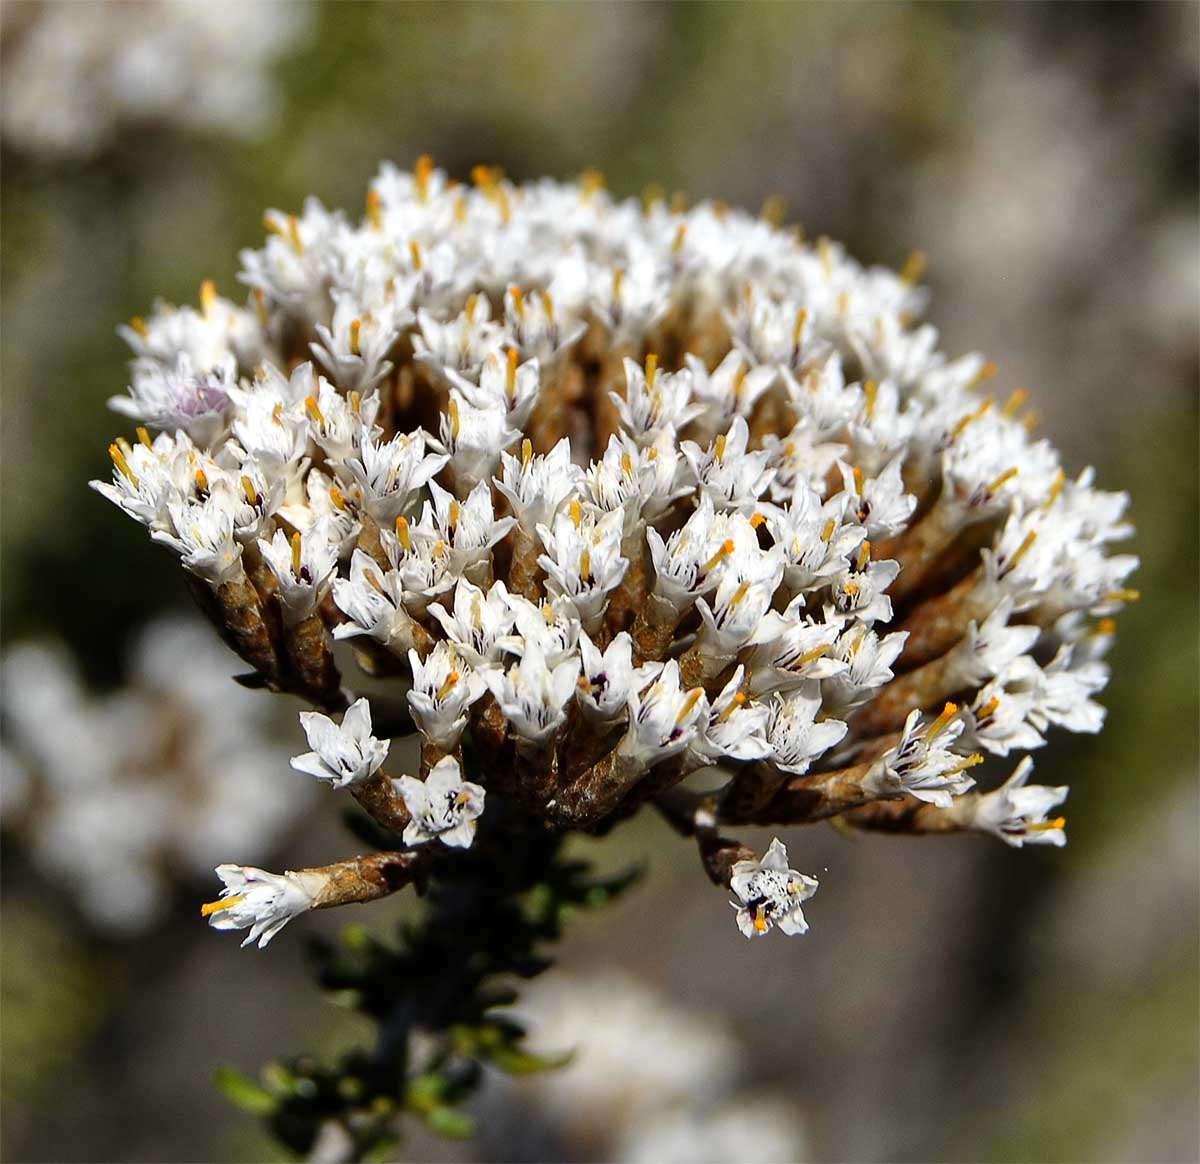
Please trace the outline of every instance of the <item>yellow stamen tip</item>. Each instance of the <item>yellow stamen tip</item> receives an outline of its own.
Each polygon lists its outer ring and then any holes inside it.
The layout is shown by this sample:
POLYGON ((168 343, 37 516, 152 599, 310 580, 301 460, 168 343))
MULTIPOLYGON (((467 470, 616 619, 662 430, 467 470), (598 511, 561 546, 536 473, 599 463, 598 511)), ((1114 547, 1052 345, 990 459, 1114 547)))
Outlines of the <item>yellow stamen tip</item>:
POLYGON ((148 327, 143 317, 139 316, 135 316, 130 321, 129 325, 138 335, 144 339, 148 336, 148 327))
POLYGON ((906 261, 900 275, 901 280, 905 283, 910 285, 918 281, 924 273, 927 265, 927 255, 921 251, 913 251, 906 261))
POLYGON ((366 212, 371 228, 377 231, 382 228, 382 201, 379 192, 371 188, 366 195, 366 212))
POLYGON ((153 446, 146 427, 139 426, 136 430, 137 437, 140 443, 148 449, 152 449, 153 446))
POLYGON ((352 354, 356 356, 361 355, 360 348, 360 338, 362 322, 360 319, 355 319, 350 323, 349 335, 350 349, 352 354))
POLYGON ((205 903, 201 905, 201 917, 207 917, 219 912, 229 909, 241 903, 244 899, 244 895, 235 895, 223 898, 216 901, 205 903))
POLYGON ((205 315, 209 315, 217 300, 217 290, 214 281, 210 279, 206 279, 201 283, 199 295, 202 310, 205 315))
POLYGON ((647 390, 652 389, 656 380, 658 368, 658 356, 654 353, 650 353, 646 355, 645 364, 645 379, 647 390))

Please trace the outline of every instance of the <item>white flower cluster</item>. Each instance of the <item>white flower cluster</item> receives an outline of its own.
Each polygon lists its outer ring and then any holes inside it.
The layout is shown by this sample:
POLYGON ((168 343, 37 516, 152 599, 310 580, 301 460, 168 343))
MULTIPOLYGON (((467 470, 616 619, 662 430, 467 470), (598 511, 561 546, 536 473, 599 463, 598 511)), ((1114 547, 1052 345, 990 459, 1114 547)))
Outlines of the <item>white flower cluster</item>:
POLYGON ((106 696, 88 692, 64 648, 36 640, 10 646, 0 662, 0 712, 4 719, 2 820, 7 838, 26 847, 42 875, 71 894, 90 923, 106 933, 123 938, 142 932, 165 916, 175 884, 210 873, 214 849, 229 844, 266 859, 316 799, 306 785, 281 796, 277 777, 288 756, 280 740, 273 701, 265 694, 244 691, 230 682, 238 663, 200 620, 165 618, 149 623, 133 651, 128 684, 106 696))
POLYGON ((280 3, 236 3, 231 0, 125 0, 119 3, 73 3, 68 0, 26 0, 0 10, 0 31, 4 36, 5 99, 0 110, 0 134, 7 145, 38 154, 86 157, 104 146, 121 128, 169 124, 189 129, 214 130, 245 136, 266 126, 278 102, 269 67, 304 34, 311 22, 313 7, 303 0, 280 3))
MULTIPOLYGON (((135 353, 130 390, 112 405, 139 424, 137 441, 112 444, 113 480, 95 486, 179 556, 230 636, 271 685, 331 703, 329 636, 351 640, 368 671, 408 676, 411 717, 425 744, 424 778, 450 760, 427 804, 406 784, 418 839, 470 840, 456 829, 483 801, 462 771, 564 827, 586 827, 709 766, 728 775, 721 822, 783 820, 780 797, 825 797, 804 819, 904 796, 944 809, 971 789, 973 764, 1042 745, 1048 727, 1098 731, 1105 654, 1136 558, 1110 551, 1127 534, 1126 498, 1064 474, 1054 449, 1022 420, 1023 391, 998 404, 982 388, 995 370, 976 354, 948 360, 920 313, 919 262, 899 273, 860 266, 828 239, 816 243, 725 206, 613 200, 593 173, 574 183, 515 184, 481 166, 464 187, 422 159, 411 174, 385 164, 357 222, 310 199, 299 214, 268 211, 266 245, 241 255, 250 301, 241 307, 205 283, 199 309, 161 306, 123 330, 135 353)), ((371 759, 365 750, 346 765, 305 769, 336 784, 371 759)), ((755 907, 741 919, 747 934, 762 933, 774 912, 755 907)), ((815 885, 791 875, 796 912, 815 885)), ((1021 839, 1052 839, 1033 819, 1021 839)))

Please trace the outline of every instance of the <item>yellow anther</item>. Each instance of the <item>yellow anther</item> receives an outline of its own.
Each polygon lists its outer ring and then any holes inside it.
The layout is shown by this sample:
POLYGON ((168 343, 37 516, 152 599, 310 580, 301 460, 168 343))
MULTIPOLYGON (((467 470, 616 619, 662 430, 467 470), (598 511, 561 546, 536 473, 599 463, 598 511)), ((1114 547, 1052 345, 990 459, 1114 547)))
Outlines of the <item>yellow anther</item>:
POLYGON ((1043 509, 1050 509, 1056 502, 1065 484, 1066 477, 1064 472, 1060 469, 1056 473, 1046 500, 1043 504, 1043 509))
POLYGON ((260 288, 255 288, 253 292, 257 316, 261 325, 265 326, 269 319, 265 292, 260 288))
POLYGON ((1030 530, 1023 539, 1009 561, 1005 565, 1004 573, 1006 574, 1012 571, 1033 545, 1037 538, 1038 534, 1036 530, 1030 530))
POLYGON ((719 221, 723 221, 728 216, 730 209, 729 203, 721 199, 714 199, 711 204, 712 211, 714 215, 719 221))
POLYGON ((350 391, 348 399, 352 414, 357 417, 361 414, 361 394, 357 391, 350 391))
POLYGON ((973 378, 968 385, 968 389, 973 389, 995 376, 998 370, 997 364, 993 361, 988 361, 973 378))
POLYGON ((212 279, 205 279, 201 284, 199 293, 199 297, 202 311, 205 316, 208 316, 215 305, 218 297, 216 285, 212 279))
POLYGON ((416 239, 409 242, 409 248, 414 270, 419 273, 422 269, 423 264, 420 246, 416 239))
POLYGON ((151 439, 146 428, 140 425, 136 430, 136 435, 140 443, 145 447, 152 450, 153 447, 151 439))
MULTIPOLYGON (((132 446, 122 435, 116 438, 117 444, 127 457, 132 455, 132 446)), ((189 453, 190 460, 195 461, 195 453, 189 453)))
POLYGON ((298 254, 302 254, 304 250, 304 245, 300 234, 298 218, 295 214, 288 215, 287 224, 288 235, 293 247, 298 254))
POLYGON ((548 319, 553 320, 554 310, 554 303, 551 294, 545 290, 541 290, 540 296, 544 310, 548 319))
POLYGON ((569 505, 568 510, 570 518, 574 526, 577 530, 581 528, 582 512, 581 502, 577 499, 572 499, 569 505))
POLYGON ((522 440, 521 449, 521 459, 523 468, 528 469, 532 459, 533 449, 531 441, 527 438, 522 440))
POLYGON ((859 586, 853 582, 846 582, 842 588, 843 592, 853 598, 857 598, 860 592, 859 586))
POLYGON ((749 520, 752 528, 757 529, 768 522, 766 516, 760 512, 755 512, 749 520))
POLYGON ((701 573, 706 574, 710 571, 725 558, 732 554, 735 549, 735 541, 731 538, 725 540, 715 554, 706 562, 701 567, 701 573))
POLYGON ((335 507, 340 510, 347 510, 347 504, 344 496, 338 487, 332 485, 329 491, 329 499, 335 507))
POLYGON ((203 468, 198 468, 195 472, 194 477, 195 483, 199 491, 205 493, 209 491, 209 482, 203 468))
POLYGON ((1018 386, 1012 393, 1003 408, 1002 413, 1006 418, 1013 418, 1029 398, 1029 392, 1025 389, 1018 386))
POLYGON ((651 183, 644 187, 641 196, 643 212, 648 214, 657 203, 666 201, 666 191, 659 183, 651 183))
POLYGON ((409 529, 409 524, 404 516, 402 515, 396 518, 395 524, 396 534, 401 546, 406 553, 411 553, 413 548, 412 542, 409 529))
POLYGON ((728 706, 721 713, 719 717, 719 721, 723 722, 728 720, 732 716, 734 712, 747 703, 748 698, 743 692, 738 691, 728 706))
POLYGON ((554 625, 556 621, 556 616, 552 606, 548 603, 543 603, 540 609, 545 623, 550 626, 554 625))
POLYGON ((952 432, 951 439, 955 439, 972 423, 983 417, 990 409, 994 403, 992 397, 987 397, 979 407, 959 420, 952 432))
POLYGON ((1039 832, 1043 831, 1060 830, 1065 828, 1066 822, 1065 817, 1057 817, 1041 822, 1032 823, 1026 826, 1026 831, 1035 831, 1039 832))
POLYGON ((453 213, 454 223, 460 226, 465 224, 467 220, 467 214, 468 204, 465 196, 460 194, 455 200, 453 213))
POLYGON ((523 293, 517 285, 512 285, 507 289, 512 300, 514 312, 520 320, 524 321, 525 317, 525 305, 523 293))
POLYGON ((581 580, 588 580, 591 576, 591 568, 590 551, 585 547, 580 555, 579 566, 579 575, 581 580))
POLYGON ((452 436, 456 441, 459 437, 461 422, 459 406, 457 400, 451 397, 448 404, 448 414, 450 418, 452 436))
POLYGON ((435 697, 439 701, 444 699, 451 691, 460 679, 460 674, 456 669, 449 672, 445 681, 438 690, 435 697))
POLYGON ((735 401, 739 399, 742 393, 749 371, 749 367, 743 364, 739 369, 735 376, 732 388, 732 394, 735 401))
POLYGON ((954 775, 960 772, 967 770, 984 762, 984 756, 979 753, 973 753, 963 759, 957 764, 942 773, 943 776, 954 775))
POLYGON ((508 397, 511 401, 515 396, 518 362, 518 351, 514 348, 509 348, 507 355, 506 382, 506 389, 508 397))
POLYGON ((589 691, 593 689, 593 685, 589 680, 586 675, 582 674, 576 680, 577 687, 584 689, 589 691))
POLYGON ((130 321, 129 325, 141 338, 145 339, 148 335, 148 327, 143 317, 139 316, 134 316, 130 321))
POLYGON ((119 445, 114 442, 109 445, 109 454, 115 466, 128 481, 136 488, 139 484, 138 479, 130 467, 123 451, 119 445))
POLYGON ((868 420, 873 420, 875 412, 877 400, 877 384, 874 380, 869 380, 864 383, 864 391, 866 403, 866 416, 868 420))
POLYGON ((731 611, 737 607, 744 600, 750 589, 750 585, 749 581, 743 581, 735 591, 728 604, 728 609, 731 611))
POLYGON ((432 556, 435 558, 440 558, 446 555, 448 551, 447 542, 443 539, 438 539, 434 544, 432 548, 432 556))
POLYGON ((927 257, 925 253, 919 250, 911 253, 907 259, 900 273, 901 281, 910 285, 916 283, 923 275, 927 266, 927 257))
POLYGON ((676 191, 672 194, 669 206, 670 211, 675 214, 682 214, 687 211, 689 200, 686 191, 676 191))
POLYGON ((727 438, 725 434, 720 434, 715 438, 714 449, 714 455, 715 459, 718 463, 722 463, 724 456, 727 442, 727 438))
POLYGON ((793 347, 798 350, 801 346, 803 333, 808 317, 808 313, 806 309, 800 309, 797 313, 794 324, 793 333, 793 347))
POLYGON ((455 808, 463 808, 469 803, 470 797, 470 792, 464 788, 454 797, 453 804, 455 808))
POLYGON ((452 500, 449 507, 449 524, 452 529, 456 528, 459 521, 461 510, 460 503, 456 500, 452 500))
POLYGON ((1124 602, 1128 603, 1140 600, 1140 593, 1137 589, 1125 588, 1110 591, 1103 596, 1106 601, 1124 602))
POLYGON ((818 238, 817 243, 818 254, 826 277, 831 277, 833 272, 833 247, 830 240, 827 236, 823 235, 818 238))
POLYGON ((361 355, 360 346, 360 339, 362 320, 356 319, 350 323, 349 334, 350 350, 353 355, 357 356, 361 355))
MULTIPOLYGON (((474 323, 480 297, 478 292, 473 292, 468 298, 465 305, 464 311, 468 324, 474 323)), ((516 287, 508 289, 513 292, 517 291, 516 287)))
POLYGON ((986 486, 986 492, 990 495, 995 494, 1005 483, 1019 475, 1019 470, 1017 466, 1013 466, 1001 474, 986 486))
POLYGON ((924 734, 925 742, 931 741, 938 735, 945 730, 958 713, 958 707, 955 703, 947 702, 939 716, 929 725, 924 734))
POLYGON ((799 656, 791 665, 792 669, 797 669, 829 653, 831 646, 830 644, 823 644, 799 656))
POLYGON ((302 534, 298 531, 293 534, 291 541, 291 554, 293 574, 299 576, 302 566, 302 534))
POLYGON ((242 475, 240 481, 244 495, 249 505, 256 506, 258 502, 258 493, 251 479, 246 475, 242 475))
POLYGON ((605 186, 606 182, 604 174, 595 167, 587 167, 581 175, 579 182, 581 193, 586 201, 605 186))
POLYGON ((1041 421, 1041 413, 1035 409, 1032 409, 1023 416, 1021 421, 1026 430, 1031 433, 1037 428, 1041 421))
POLYGON ((656 381, 658 369, 658 356, 654 353, 648 353, 645 359, 645 381, 647 390, 653 389, 656 381))
POLYGON ((1096 625, 1093 631, 1094 635, 1105 636, 1110 636, 1116 633, 1117 625, 1113 619, 1109 618, 1102 618, 1096 625))
POLYGON ((510 222, 512 210, 511 202, 507 190, 502 186, 497 184, 495 192, 495 200, 500 210, 501 218, 502 223, 506 225, 510 222))
POLYGON ((848 290, 843 289, 839 293, 837 299, 837 313, 839 317, 844 319, 849 314, 850 304, 850 299, 848 290))
POLYGON ((613 269, 612 280, 612 295, 614 302, 619 302, 621 298, 622 286, 625 272, 623 268, 618 267, 613 269))
POLYGON ((753 923, 755 931, 760 934, 764 933, 769 928, 766 919, 766 909, 764 904, 758 904, 753 923))
POLYGON ((855 467, 852 470, 852 477, 854 482, 856 494, 860 497, 863 495, 864 482, 861 468, 855 467))
POLYGON ((870 560, 871 552, 871 544, 869 540, 864 540, 859 549, 856 562, 856 569, 861 572, 865 569, 870 560))
POLYGON ((780 227, 786 219, 786 199, 781 195, 777 193, 767 196, 762 205, 759 217, 773 227, 780 227))
POLYGON ((827 543, 830 541, 836 529, 836 521, 830 517, 826 522, 821 534, 821 540, 827 543))
POLYGON ((1000 701, 998 695, 992 695, 990 699, 982 707, 975 711, 975 715, 978 720, 985 720, 991 717, 999 707, 1000 701))
POLYGON ((414 177, 419 199, 423 203, 428 201, 429 189, 429 181, 434 168, 433 158, 426 153, 417 159, 414 169, 414 177))
POLYGON ((306 398, 304 404, 306 412, 310 419, 318 425, 323 427, 325 423, 325 419, 320 409, 315 396, 310 394, 306 398))
POLYGON ((232 908, 241 903, 244 899, 244 895, 234 895, 211 902, 205 903, 201 905, 201 916, 206 917, 219 912, 232 908))
POLYGON ((632 459, 629 453, 626 451, 621 454, 621 464, 622 470, 626 477, 632 478, 634 472, 632 459))
POLYGON ((372 229, 378 231, 382 229, 383 222, 382 217, 382 201, 379 192, 374 189, 369 189, 366 195, 366 211, 368 220, 372 229))
POLYGON ((678 255, 682 251, 687 232, 687 223, 680 223, 677 227, 674 236, 671 249, 672 255, 678 255))
POLYGON ((704 690, 700 686, 690 691, 684 702, 676 719, 676 727, 681 726, 704 695, 704 690))

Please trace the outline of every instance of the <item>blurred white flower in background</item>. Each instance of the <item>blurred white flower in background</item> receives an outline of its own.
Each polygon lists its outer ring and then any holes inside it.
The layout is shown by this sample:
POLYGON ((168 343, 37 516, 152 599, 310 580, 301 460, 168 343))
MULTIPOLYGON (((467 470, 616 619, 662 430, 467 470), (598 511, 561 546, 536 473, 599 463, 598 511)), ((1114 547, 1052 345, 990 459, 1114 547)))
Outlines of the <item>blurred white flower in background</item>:
POLYGON ((87 157, 105 146, 124 127, 162 124, 250 136, 263 128, 278 111, 278 95, 269 70, 273 62, 300 41, 311 25, 314 8, 305 0, 233 2, 229 0, 144 0, 140 2, 67 2, 63 0, 39 0, 0 7, 0 59, 4 72, 4 98, 0 120, 0 135, 7 144, 36 154, 87 157))
POLYGON ((661 1164, 793 1164, 811 1158, 801 1116, 783 1096, 746 1084, 749 1055, 733 1031, 709 1010, 689 1010, 640 979, 618 970, 580 976, 560 975, 538 979, 524 990, 518 1012, 531 1021, 531 1043, 544 1052, 574 1051, 571 1061, 563 1068, 504 1086, 500 1107, 517 1098, 535 1106, 573 1156, 661 1164))
POLYGON ((199 619, 164 617, 148 625, 133 650, 128 685, 103 696, 87 691, 65 646, 51 642, 25 641, 9 648, 0 661, 0 710, 4 725, 2 822, 6 831, 24 840, 40 873, 75 896, 84 915, 101 930, 118 937, 135 936, 161 919, 168 907, 172 878, 210 875, 212 847, 232 834, 239 836, 239 850, 266 858, 311 802, 316 784, 296 776, 282 796, 280 781, 287 779, 289 750, 270 737, 278 709, 269 693, 249 692, 230 680, 241 667, 199 619))

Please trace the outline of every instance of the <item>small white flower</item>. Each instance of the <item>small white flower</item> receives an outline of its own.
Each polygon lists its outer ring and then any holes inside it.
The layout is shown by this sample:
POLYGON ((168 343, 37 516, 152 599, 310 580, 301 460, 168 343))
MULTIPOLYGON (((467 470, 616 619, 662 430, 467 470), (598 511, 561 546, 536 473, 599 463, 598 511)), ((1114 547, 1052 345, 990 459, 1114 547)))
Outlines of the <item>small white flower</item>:
POLYGON ((495 582, 486 593, 461 577, 455 585, 452 612, 448 612, 444 606, 436 603, 429 606, 428 613, 435 617, 451 642, 473 668, 480 669, 498 664, 504 654, 503 640, 513 628, 513 612, 508 600, 508 592, 504 582, 495 582))
POLYGON ((628 702, 630 720, 628 729, 617 750, 630 760, 636 768, 647 769, 662 760, 683 751, 692 741, 708 719, 709 703, 702 686, 686 691, 681 688, 679 666, 675 660, 669 660, 658 677, 643 693, 631 688, 628 702))
POLYGON ((692 383, 690 370, 686 368, 671 374, 657 369, 657 360, 649 359, 644 370, 629 358, 624 358, 624 366, 627 384, 625 397, 615 392, 609 393, 620 415, 624 430, 641 446, 651 445, 663 429, 679 430, 701 411, 701 406, 689 403, 692 383))
POLYGON ((772 749, 765 736, 769 709, 753 701, 741 690, 746 668, 738 666, 728 682, 711 704, 707 722, 689 745, 689 759, 693 768, 718 763, 725 758, 741 762, 762 759, 770 755, 772 749))
POLYGON ((447 368, 446 375, 454 387, 471 406, 482 409, 501 408, 506 416, 508 425, 514 429, 522 429, 528 421, 538 397, 540 386, 539 363, 536 358, 520 365, 518 349, 510 348, 504 357, 494 351, 489 353, 482 366, 477 384, 447 368))
POLYGON ((737 911, 737 927, 748 938, 763 936, 775 925, 786 935, 804 934, 809 928, 802 911, 802 904, 814 895, 818 887, 818 880, 789 868, 786 847, 775 837, 761 859, 740 861, 734 864, 729 885, 737 900, 730 903, 737 911))
POLYGON ((339 788, 360 784, 380 769, 389 751, 389 742, 377 740, 372 734, 370 706, 366 698, 360 698, 347 709, 340 724, 329 717, 317 712, 301 712, 299 718, 311 751, 295 757, 290 761, 293 768, 339 788))
POLYGON ((577 693, 581 705, 588 714, 599 720, 612 720, 623 714, 631 694, 642 689, 660 673, 663 664, 655 662, 635 668, 632 661, 632 641, 627 632, 620 632, 602 653, 585 632, 581 632, 579 640, 582 668, 577 693))
POLYGON ((451 756, 445 756, 432 768, 424 782, 409 776, 402 776, 395 783, 412 817, 402 834, 405 845, 415 846, 437 839, 449 847, 468 848, 473 841, 477 821, 484 809, 485 791, 481 786, 463 780, 458 762, 451 756))
POLYGON ((512 728, 524 742, 544 746, 566 720, 566 708, 574 693, 580 670, 580 657, 573 651, 555 665, 549 665, 541 648, 535 641, 527 641, 521 658, 506 671, 490 670, 483 674, 488 686, 512 728))
POLYGON ((922 716, 919 710, 912 711, 906 720, 899 743, 880 758, 867 774, 863 785, 876 796, 893 797, 907 793, 922 801, 949 809, 955 797, 972 788, 975 780, 965 775, 965 770, 981 759, 977 756, 962 757, 949 750, 965 727, 955 704, 947 703, 940 716, 923 728, 917 729, 922 716))
POLYGON ((271 541, 258 540, 258 548, 279 583, 278 597, 286 620, 291 626, 311 616, 327 592, 338 562, 338 545, 334 538, 332 521, 322 516, 303 534, 297 530, 289 540, 283 529, 276 529, 271 541))
POLYGON ((423 661, 414 650, 408 655, 414 684, 408 694, 408 701, 418 728, 428 741, 448 751, 456 746, 466 725, 466 711, 487 690, 484 678, 458 657, 453 647, 439 641, 423 661))
POLYGON ((1066 844, 1065 818, 1047 819, 1049 811, 1063 803, 1069 792, 1068 786, 1053 787, 1037 785, 1028 786, 1026 782, 1033 768, 1033 760, 1027 756, 1022 759, 1009 779, 997 789, 977 797, 972 810, 972 828, 991 833, 1011 846, 1020 848, 1027 844, 1049 844, 1060 847, 1066 844))
POLYGON ((776 695, 769 705, 765 733, 770 746, 772 763, 782 771, 794 774, 806 773, 812 762, 840 741, 848 731, 846 722, 826 718, 817 723, 816 716, 823 709, 815 683, 807 683, 788 695, 776 695))
POLYGON ((274 874, 258 868, 224 864, 214 870, 225 884, 219 900, 204 905, 201 911, 213 928, 221 930, 250 928, 250 932, 241 943, 243 947, 257 940, 260 949, 264 948, 279 931, 294 917, 312 908, 327 879, 322 875, 307 871, 274 874))
POLYGON ((572 463, 570 441, 564 437, 547 454, 534 456, 530 442, 524 442, 520 457, 501 452, 501 477, 495 481, 497 488, 508 501, 513 514, 524 529, 532 534, 538 525, 550 525, 559 509, 577 491, 583 472, 572 463))

